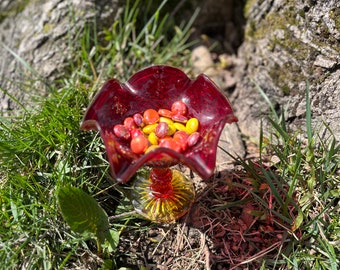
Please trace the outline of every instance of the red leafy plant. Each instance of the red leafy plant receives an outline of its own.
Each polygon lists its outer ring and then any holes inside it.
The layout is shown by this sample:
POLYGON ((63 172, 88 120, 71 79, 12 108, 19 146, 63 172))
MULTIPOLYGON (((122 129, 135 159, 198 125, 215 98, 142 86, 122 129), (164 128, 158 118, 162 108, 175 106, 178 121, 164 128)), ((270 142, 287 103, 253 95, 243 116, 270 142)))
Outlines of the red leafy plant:
MULTIPOLYGON (((221 132, 225 124, 237 121, 229 102, 212 81, 205 75, 200 75, 194 80, 189 79, 185 73, 174 67, 160 65, 148 67, 136 73, 126 83, 121 83, 115 79, 108 80, 96 96, 86 111, 81 127, 84 130, 98 130, 104 143, 113 178, 120 183, 127 183, 143 165, 154 168, 153 179, 158 175, 162 180, 168 173, 168 168, 179 163, 188 167, 198 174, 201 178, 206 179, 212 175, 215 167, 217 146, 221 132), (113 130, 115 125, 122 124, 126 118, 145 111, 151 108, 156 110, 170 108, 175 101, 181 101, 185 103, 188 109, 188 117, 198 119, 200 140, 194 145, 182 152, 178 152, 164 147, 158 147, 147 153, 139 155, 133 152, 128 141, 115 135, 113 130)), ((173 195, 173 186, 168 183, 168 189, 172 189, 169 196, 160 195, 163 191, 155 191, 156 203, 145 198, 149 196, 150 192, 146 190, 143 204, 149 204, 149 211, 157 211, 163 207, 163 213, 166 199, 177 200, 173 195)), ((157 186, 164 188, 163 182, 151 185, 147 184, 143 185, 143 190, 157 186)), ((181 199, 189 194, 179 192, 181 199)), ((159 219, 169 221, 158 216, 150 219, 159 219)), ((170 219, 177 218, 183 214, 177 214, 170 219)), ((137 187, 142 187, 138 183, 137 187)), ((191 192, 189 197, 193 197, 191 192)), ((161 215, 166 216, 166 212, 161 215)))

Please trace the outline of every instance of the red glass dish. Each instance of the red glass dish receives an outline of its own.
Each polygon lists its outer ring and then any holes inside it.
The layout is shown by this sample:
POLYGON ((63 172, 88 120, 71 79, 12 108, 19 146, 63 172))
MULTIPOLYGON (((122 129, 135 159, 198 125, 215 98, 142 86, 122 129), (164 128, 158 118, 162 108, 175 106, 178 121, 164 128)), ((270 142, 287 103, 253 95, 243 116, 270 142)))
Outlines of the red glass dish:
POLYGON ((237 121, 229 102, 212 81, 206 75, 200 75, 194 80, 189 79, 185 73, 174 67, 158 65, 146 68, 133 75, 127 82, 123 83, 113 79, 107 81, 91 103, 86 112, 81 126, 82 130, 98 130, 105 145, 108 160, 110 164, 113 178, 122 183, 126 182, 143 166, 148 166, 160 168, 166 168, 179 163, 183 164, 197 173, 202 179, 206 179, 212 175, 215 167, 217 146, 221 132, 225 124, 237 121), (171 109, 171 105, 178 100, 182 101, 188 106, 188 117, 198 118, 200 126, 199 131, 201 138, 198 143, 181 153, 160 146, 147 154, 137 155, 132 152, 127 141, 114 135, 113 128, 116 124, 122 124, 127 117, 131 117, 137 113, 141 113, 150 108, 157 110, 162 109, 171 109))

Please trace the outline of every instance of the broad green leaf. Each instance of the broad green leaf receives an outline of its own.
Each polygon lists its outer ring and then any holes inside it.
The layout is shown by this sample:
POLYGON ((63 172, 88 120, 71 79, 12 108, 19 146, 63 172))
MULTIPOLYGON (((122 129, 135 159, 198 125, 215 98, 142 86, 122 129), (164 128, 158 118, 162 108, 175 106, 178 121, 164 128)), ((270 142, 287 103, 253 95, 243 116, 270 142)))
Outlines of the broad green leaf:
POLYGON ((110 253, 115 251, 118 245, 119 239, 119 233, 118 231, 114 229, 109 229, 111 230, 106 231, 105 236, 105 240, 106 240, 102 245, 103 249, 105 250, 105 249, 110 253))
POLYGON ((89 232, 94 234, 97 236, 100 243, 104 243, 107 233, 109 229, 109 224, 107 215, 104 211, 95 200, 89 195, 80 189, 75 187, 64 187, 59 190, 58 195, 58 200, 60 209, 65 220, 72 230, 79 233, 85 233, 89 232))

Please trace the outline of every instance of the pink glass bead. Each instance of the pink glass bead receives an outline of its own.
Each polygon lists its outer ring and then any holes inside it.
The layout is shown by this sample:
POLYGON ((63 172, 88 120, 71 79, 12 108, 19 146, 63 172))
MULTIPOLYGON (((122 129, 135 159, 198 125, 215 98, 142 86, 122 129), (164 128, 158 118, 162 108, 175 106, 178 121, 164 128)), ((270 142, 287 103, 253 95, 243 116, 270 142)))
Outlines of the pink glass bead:
POLYGON ((165 122, 160 122, 157 126, 155 130, 155 133, 158 138, 163 138, 168 134, 169 128, 168 124, 165 122))
POLYGON ((187 139, 187 143, 188 147, 191 147, 195 145, 198 141, 200 137, 200 136, 199 132, 195 132, 191 134, 190 134, 188 138, 187 139))
POLYGON ((142 115, 138 113, 137 113, 133 115, 133 117, 135 124, 139 127, 143 127, 144 125, 144 120, 142 115))
POLYGON ((185 115, 187 112, 187 108, 186 104, 182 101, 176 101, 172 104, 171 109, 172 113, 175 114, 185 115))
POLYGON ((113 131, 115 135, 119 138, 121 138, 127 140, 130 138, 130 133, 128 129, 124 125, 118 124, 114 126, 113 131))

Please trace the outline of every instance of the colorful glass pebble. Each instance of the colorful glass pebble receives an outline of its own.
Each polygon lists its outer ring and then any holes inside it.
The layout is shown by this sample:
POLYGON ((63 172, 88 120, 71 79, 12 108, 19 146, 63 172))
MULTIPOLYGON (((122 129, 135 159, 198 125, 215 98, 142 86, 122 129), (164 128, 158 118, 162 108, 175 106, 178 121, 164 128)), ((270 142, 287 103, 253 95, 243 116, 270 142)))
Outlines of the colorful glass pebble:
POLYGON ((144 125, 144 120, 142 115, 138 113, 137 113, 133 115, 133 117, 135 124, 139 127, 143 127, 144 125))
POLYGON ((143 127, 142 130, 145 134, 150 134, 150 133, 155 131, 155 130, 158 125, 157 123, 153 124, 150 124, 143 127))
POLYGON ((157 111, 153 109, 149 109, 147 110, 143 113, 144 121, 145 124, 153 124, 159 121, 159 115, 157 111))
POLYGON ((169 126, 168 133, 167 134, 168 136, 172 136, 176 131, 176 129, 174 125, 172 124, 170 125, 169 126))
POLYGON ((188 119, 186 116, 180 114, 176 114, 172 116, 172 120, 176 122, 185 123, 189 120, 188 119))
POLYGON ((200 134, 198 132, 194 132, 188 136, 187 141, 187 146, 190 147, 194 146, 198 141, 200 137, 200 134))
POLYGON ((177 101, 173 103, 171 107, 171 112, 175 115, 185 115, 187 112, 187 108, 186 104, 182 101, 177 101))
POLYGON ((158 148, 160 146, 156 145, 151 145, 145 150, 145 154, 153 150, 158 148))
POLYGON ((182 131, 186 131, 186 129, 185 125, 181 123, 176 122, 173 124, 176 129, 177 130, 182 131))
POLYGON ((144 135, 143 131, 139 129, 132 129, 130 132, 131 138, 133 138, 137 137, 141 135, 144 135))
POLYGON ((143 154, 145 152, 149 145, 149 143, 147 139, 143 134, 132 139, 130 143, 130 147, 133 153, 134 152, 136 154, 143 154))
POLYGON ((156 134, 154 133, 156 132, 151 132, 148 136, 148 138, 149 142, 153 145, 158 145, 158 138, 156 134))
POLYGON ((174 124, 174 120, 173 122, 171 118, 161 116, 159 119, 159 122, 165 122, 169 125, 170 125, 174 124))
POLYGON ((159 109, 158 112, 159 115, 163 117, 169 118, 169 119, 171 118, 173 114, 170 110, 164 109, 159 109))
POLYGON ((186 126, 186 132, 189 134, 191 134, 197 131, 199 126, 199 122, 197 118, 191 118, 187 121, 186 126))
POLYGON ((134 129, 138 127, 135 122, 133 118, 132 117, 129 117, 125 118, 124 122, 124 126, 129 130, 134 129))
POLYGON ((160 122, 157 126, 155 130, 155 133, 158 138, 163 138, 168 135, 169 127, 169 125, 165 122, 160 122))
POLYGON ((187 140, 189 136, 185 131, 184 131, 178 130, 180 131, 175 131, 177 132, 173 135, 173 139, 179 143, 181 147, 181 150, 184 151, 187 149, 187 140))
POLYGON ((168 138, 161 139, 159 143, 159 147, 163 147, 171 149, 177 152, 179 152, 181 151, 181 147, 180 144, 171 137, 166 137, 168 138))
POLYGON ((130 133, 126 126, 119 124, 117 125, 115 125, 113 129, 114 134, 119 138, 121 138, 127 140, 130 138, 130 133))

